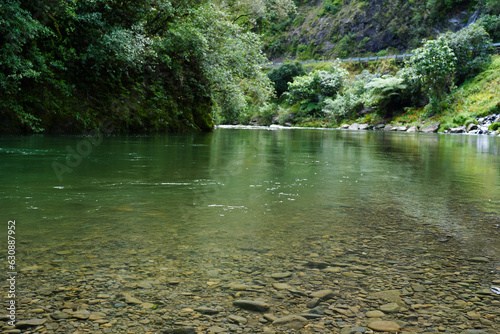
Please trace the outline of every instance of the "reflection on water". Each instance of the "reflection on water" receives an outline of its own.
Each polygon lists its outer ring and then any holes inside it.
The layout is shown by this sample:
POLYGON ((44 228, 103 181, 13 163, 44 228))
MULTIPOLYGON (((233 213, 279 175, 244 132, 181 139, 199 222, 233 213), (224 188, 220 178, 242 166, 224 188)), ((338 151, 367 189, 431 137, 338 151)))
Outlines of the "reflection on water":
POLYGON ((158 252, 172 257, 180 252, 187 256, 210 256, 221 253, 228 247, 261 251, 272 250, 276 256, 285 256, 292 246, 300 253, 304 239, 315 240, 326 235, 337 240, 359 240, 392 230, 405 231, 407 240, 398 240, 398 247, 421 247, 409 243, 428 233, 455 240, 457 249, 470 256, 486 256, 493 259, 492 270, 500 264, 499 218, 500 214, 500 138, 486 137, 309 130, 236 130, 220 129, 211 134, 181 134, 145 137, 107 137, 73 172, 65 174, 62 182, 58 180, 51 166, 53 161, 64 161, 67 146, 75 146, 80 137, 1 137, 0 142, 0 170, 2 181, 0 196, 3 220, 16 219, 19 225, 20 252, 27 253, 26 263, 40 255, 59 262, 64 251, 76 243, 82 252, 61 265, 78 266, 92 255, 106 254, 111 262, 133 252, 148 254, 158 252))

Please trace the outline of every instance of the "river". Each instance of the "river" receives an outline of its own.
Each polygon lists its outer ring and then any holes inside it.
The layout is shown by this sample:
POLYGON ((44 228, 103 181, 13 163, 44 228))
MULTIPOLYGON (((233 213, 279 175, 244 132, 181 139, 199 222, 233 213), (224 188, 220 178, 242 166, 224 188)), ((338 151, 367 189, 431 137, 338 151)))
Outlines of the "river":
MULTIPOLYGON (((273 325, 254 312, 230 308, 226 303, 240 296, 252 299, 265 296, 276 316, 308 312, 307 296, 316 290, 339 289, 338 296, 322 302, 327 311, 321 319, 310 318, 307 330, 337 332, 352 325, 368 328, 370 320, 348 308, 350 297, 361 314, 377 307, 370 304, 371 294, 398 289, 405 298, 396 300, 403 309, 385 318, 416 332, 441 330, 453 333, 477 330, 495 334, 500 328, 490 316, 498 316, 499 299, 488 290, 500 281, 500 141, 499 137, 302 129, 258 130, 217 129, 214 133, 95 137, 73 136, 0 136, 0 198, 4 236, 10 219, 16 221, 16 257, 20 319, 45 318, 49 330, 90 330, 94 332, 154 332, 166 327, 191 326, 204 333, 214 326, 230 331, 260 331, 273 325), (79 309, 102 313, 104 321, 69 321, 79 309), (209 317, 198 311, 182 315, 182 310, 193 310, 201 305, 217 306, 217 315, 209 317), (292 275, 279 281, 289 286, 275 287, 273 274, 286 272, 292 275), (134 316, 146 310, 149 302, 154 307, 144 324, 134 316), (440 305, 435 311, 422 314, 417 305, 440 305), (247 318, 246 324, 226 319, 231 312, 247 318), (53 320, 56 309, 71 315, 69 320, 53 320), (464 314, 453 321, 437 313, 464 314), (123 299, 130 294, 142 300, 139 304, 123 299), (70 312, 63 304, 71 301, 77 306, 70 312), (338 309, 350 310, 355 316, 343 315, 338 309), (456 307, 456 300, 464 300, 463 309, 456 307), (357 297, 342 295, 346 288, 357 297), (233 288, 235 283, 243 285, 241 289, 233 288), (340 308, 333 300, 342 301, 340 308)), ((7 250, 6 237, 1 237, 0 246, 7 250)), ((6 262, 6 250, 0 256, 6 262)))

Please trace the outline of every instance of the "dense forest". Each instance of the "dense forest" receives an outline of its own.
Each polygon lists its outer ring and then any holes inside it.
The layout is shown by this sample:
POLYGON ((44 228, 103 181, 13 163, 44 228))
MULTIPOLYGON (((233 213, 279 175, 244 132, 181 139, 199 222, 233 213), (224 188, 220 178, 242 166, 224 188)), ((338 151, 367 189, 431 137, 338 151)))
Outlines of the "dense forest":
POLYGON ((243 18, 266 19, 290 14, 295 8, 290 0, 234 1, 149 0, 137 1, 105 0, 80 1, 74 0, 5 0, 0 7, 0 110, 1 132, 35 132, 68 133, 101 127, 104 122, 123 132, 177 131, 182 130, 212 130, 214 119, 221 122, 247 107, 250 100, 255 107, 267 100, 273 92, 270 82, 259 67, 266 61, 259 36, 241 24, 243 18))
POLYGON ((499 38, 500 6, 497 0, 446 0, 376 1, 330 0, 313 2, 285 0, 173 0, 120 1, 116 0, 5 0, 0 7, 0 133, 78 133, 111 125, 120 132, 211 131, 215 123, 247 122, 256 117, 262 119, 283 115, 282 122, 291 114, 302 114, 295 122, 327 118, 333 125, 350 118, 362 109, 375 110, 382 114, 408 107, 430 104, 435 111, 455 86, 469 80, 486 68, 491 60, 491 40, 499 38), (362 74, 363 80, 356 80, 342 67, 335 63, 322 70, 307 71, 296 63, 287 63, 281 68, 270 71, 262 66, 271 58, 297 59, 388 53, 421 47, 411 65, 397 75, 383 77, 380 73, 362 74), (436 68, 427 62, 437 55, 445 67, 436 68), (428 81, 437 73, 446 73, 441 82, 428 81), (406 18, 398 14, 402 9, 414 13, 406 18), (355 100, 361 93, 371 92, 368 98, 355 100), (478 23, 469 25, 472 16, 478 23))

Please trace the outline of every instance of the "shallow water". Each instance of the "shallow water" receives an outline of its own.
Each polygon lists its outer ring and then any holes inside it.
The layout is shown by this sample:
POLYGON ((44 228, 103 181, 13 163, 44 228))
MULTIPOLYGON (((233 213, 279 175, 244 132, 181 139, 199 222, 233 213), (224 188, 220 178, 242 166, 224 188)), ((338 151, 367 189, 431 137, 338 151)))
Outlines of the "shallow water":
MULTIPOLYGON (((332 259, 336 253, 343 262, 353 258, 381 258, 388 265, 414 266, 429 259, 485 257, 491 260, 483 264, 479 288, 488 288, 492 281, 500 278, 500 138, 496 137, 299 129, 261 130, 219 129, 210 134, 174 134, 158 136, 129 137, 109 136, 94 144, 86 137, 0 137, 0 200, 2 221, 16 220, 17 264, 20 269, 43 267, 43 278, 57 280, 61 272, 78 270, 121 269, 123 264, 141 267, 140 271, 147 276, 166 270, 173 273, 191 268, 195 271, 201 268, 198 278, 204 279, 205 271, 211 268, 230 271, 245 268, 250 272, 268 267, 279 270, 279 262, 332 259), (72 156, 69 162, 71 170, 57 176, 53 168, 54 161, 66 167, 68 150, 84 153, 80 162, 72 156)), ((0 245, 6 250, 6 238, 1 238, 0 245)))

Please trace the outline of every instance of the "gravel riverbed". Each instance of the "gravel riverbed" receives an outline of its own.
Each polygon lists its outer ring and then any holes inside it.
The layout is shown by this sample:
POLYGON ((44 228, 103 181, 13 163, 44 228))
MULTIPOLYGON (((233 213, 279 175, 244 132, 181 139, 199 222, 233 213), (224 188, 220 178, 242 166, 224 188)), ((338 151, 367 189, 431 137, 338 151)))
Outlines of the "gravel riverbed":
POLYGON ((287 233, 293 235, 293 231, 276 231, 276 238, 283 238, 282 247, 268 247, 257 239, 253 247, 244 247, 238 236, 229 236, 219 231, 207 232, 205 245, 180 246, 168 250, 169 245, 148 244, 143 239, 140 247, 131 248, 126 245, 99 245, 99 237, 71 244, 54 242, 50 249, 34 249, 22 256, 26 265, 19 268, 16 326, 7 326, 8 316, 2 315, 0 324, 4 333, 276 333, 460 333, 468 334, 500 333, 500 297, 490 290, 491 286, 500 285, 498 262, 490 257, 461 253, 459 241, 449 236, 436 235, 431 227, 420 233, 408 233, 393 223, 374 229, 372 234, 356 238, 340 233, 336 236, 311 234, 300 239, 288 238, 287 233), (226 240, 222 249, 217 238, 226 240))

